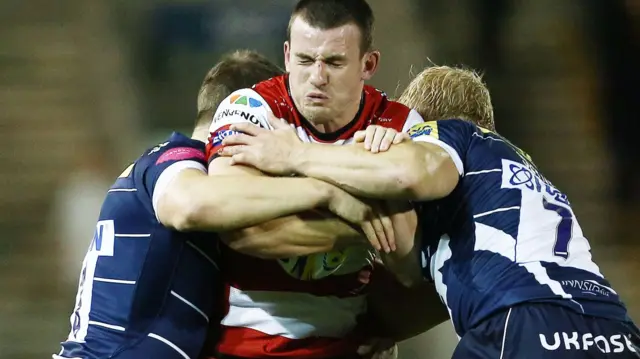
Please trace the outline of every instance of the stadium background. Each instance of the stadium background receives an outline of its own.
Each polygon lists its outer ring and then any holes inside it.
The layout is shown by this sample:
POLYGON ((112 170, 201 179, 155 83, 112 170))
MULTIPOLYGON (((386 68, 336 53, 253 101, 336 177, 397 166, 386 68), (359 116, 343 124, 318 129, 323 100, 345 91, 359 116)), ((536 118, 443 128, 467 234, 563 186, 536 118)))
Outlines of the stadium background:
MULTIPOLYGON (((93 231, 97 210, 109 182, 143 149, 176 129, 188 132, 195 114, 195 98, 201 79, 222 52, 241 47, 258 49, 279 63, 288 14, 293 0, 140 0, 136 1, 116 0, 0 1, 0 292, 0 358, 22 359, 43 358, 58 350, 58 342, 66 336, 80 262, 93 231)), ((382 51, 382 66, 372 83, 392 94, 400 93, 410 78, 411 67, 415 72, 428 63, 465 64, 484 69, 495 100, 498 130, 530 153, 544 173, 569 196, 603 270, 628 303, 635 318, 640 318, 640 304, 638 247, 639 195, 638 156, 640 145, 633 135, 639 133, 637 61, 633 56, 640 37, 640 25, 632 29, 630 19, 640 24, 638 1, 557 0, 369 0, 377 16, 376 44, 382 51), (628 158, 617 170, 614 159, 628 158)), ((431 346, 435 351, 431 358, 445 357, 455 341, 448 322, 435 331, 403 345, 402 358, 419 358, 420 348, 431 346)))

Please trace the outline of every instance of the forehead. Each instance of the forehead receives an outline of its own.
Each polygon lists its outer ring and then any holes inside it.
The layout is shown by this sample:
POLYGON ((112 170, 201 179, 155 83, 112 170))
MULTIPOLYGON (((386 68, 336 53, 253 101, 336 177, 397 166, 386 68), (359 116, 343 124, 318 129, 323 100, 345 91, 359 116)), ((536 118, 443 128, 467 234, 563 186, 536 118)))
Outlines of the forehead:
POLYGON ((357 54, 360 52, 360 42, 361 36, 359 28, 355 24, 350 23, 331 29, 322 29, 309 25, 302 17, 297 16, 291 24, 290 44, 292 52, 302 52, 313 56, 322 55, 331 55, 340 54, 344 55, 357 54))

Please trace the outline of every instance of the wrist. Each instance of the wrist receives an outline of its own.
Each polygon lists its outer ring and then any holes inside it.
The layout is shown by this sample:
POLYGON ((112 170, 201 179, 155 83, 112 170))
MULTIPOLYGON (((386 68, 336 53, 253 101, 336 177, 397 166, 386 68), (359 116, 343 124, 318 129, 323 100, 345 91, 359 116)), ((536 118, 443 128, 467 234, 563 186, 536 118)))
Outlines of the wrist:
POLYGON ((313 189, 313 193, 317 199, 316 208, 322 208, 329 209, 335 197, 335 188, 331 185, 323 181, 311 178, 304 178, 303 180, 310 184, 313 189))
POLYGON ((291 169, 293 175, 301 176, 305 176, 306 171, 306 167, 309 162, 310 151, 312 150, 313 145, 309 144, 301 143, 297 150, 295 151, 296 155, 291 158, 290 163, 291 169))

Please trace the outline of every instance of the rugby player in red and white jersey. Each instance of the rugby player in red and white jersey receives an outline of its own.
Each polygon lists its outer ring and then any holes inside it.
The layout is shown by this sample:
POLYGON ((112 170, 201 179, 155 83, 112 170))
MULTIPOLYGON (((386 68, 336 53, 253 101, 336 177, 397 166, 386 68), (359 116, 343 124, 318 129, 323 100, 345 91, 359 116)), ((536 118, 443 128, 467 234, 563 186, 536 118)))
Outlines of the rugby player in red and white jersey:
MULTIPOLYGON (((296 141, 306 143, 305 152, 296 154, 301 161, 321 159, 326 162, 345 160, 353 164, 349 170, 358 172, 358 162, 364 153, 377 152, 377 147, 370 148, 370 142, 382 142, 380 150, 386 151, 397 134, 423 121, 419 114, 403 105, 388 99, 383 92, 364 84, 376 72, 380 54, 372 48, 373 13, 365 0, 301 0, 294 9, 289 26, 289 38, 284 47, 287 74, 259 83, 252 88, 236 91, 223 101, 214 115, 207 150, 210 176, 233 175, 265 175, 256 169, 238 164, 251 163, 251 151, 241 152, 244 147, 259 151, 255 146, 249 146, 260 128, 265 131, 275 127, 267 119, 273 115, 286 121, 288 130, 296 133, 296 141), (356 133, 365 129, 370 125, 380 125, 382 129, 371 133, 365 146, 330 146, 352 144, 356 133), (348 158, 338 158, 329 150, 333 147, 350 148, 344 153, 348 158)), ((258 252, 254 257, 239 253, 244 241, 225 241, 241 234, 253 241, 260 241, 260 232, 272 234, 288 224, 288 218, 276 224, 221 234, 222 241, 230 244, 223 249, 221 268, 226 287, 227 300, 218 338, 205 351, 205 356, 220 358, 342 358, 355 356, 361 337, 356 329, 358 317, 366 313, 366 296, 373 269, 374 253, 366 243, 341 249, 314 242, 314 238, 299 238, 294 254, 318 252, 319 246, 324 246, 324 253, 278 260, 266 260, 258 257, 269 257, 258 252)), ((401 194, 414 191, 413 185, 422 182, 415 177, 412 159, 391 157, 392 160, 370 160, 367 156, 366 165, 375 163, 374 168, 362 173, 362 183, 353 191, 367 198, 368 191, 401 194)), ((369 238, 378 236, 389 238, 390 245, 383 243, 376 249, 393 250, 393 234, 389 218, 382 216, 362 228, 369 238)), ((322 213, 309 212, 299 215, 320 223, 326 218, 322 213)), ((302 163, 289 171, 280 171, 279 175, 297 174, 304 167, 302 163)), ((406 216, 416 215, 407 210, 406 216)), ((283 158, 283 164, 292 162, 283 158)))

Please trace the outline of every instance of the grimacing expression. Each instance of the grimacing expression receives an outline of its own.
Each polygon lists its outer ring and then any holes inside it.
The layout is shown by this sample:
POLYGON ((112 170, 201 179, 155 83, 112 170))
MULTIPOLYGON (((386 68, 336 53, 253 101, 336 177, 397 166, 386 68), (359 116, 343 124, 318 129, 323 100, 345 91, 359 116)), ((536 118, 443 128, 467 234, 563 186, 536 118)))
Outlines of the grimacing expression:
POLYGON ((370 78, 375 71, 379 54, 375 52, 368 52, 363 55, 360 48, 361 33, 357 25, 350 23, 331 29, 321 29, 310 26, 304 19, 298 16, 291 25, 290 38, 284 45, 286 70, 289 74, 290 91, 296 106, 305 118, 315 124, 324 124, 332 122, 345 124, 352 120, 359 107, 364 81, 370 78), (372 65, 371 56, 375 57, 372 65))

